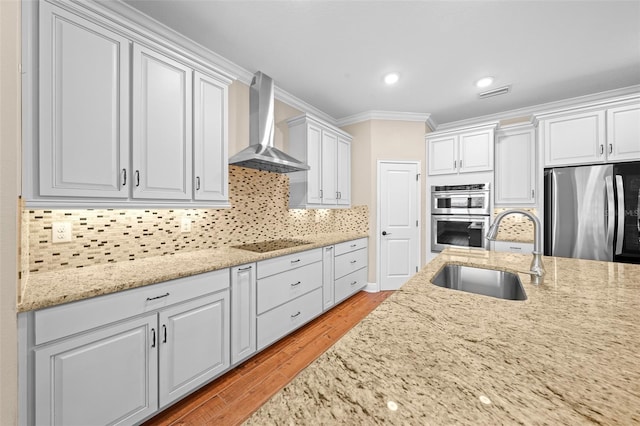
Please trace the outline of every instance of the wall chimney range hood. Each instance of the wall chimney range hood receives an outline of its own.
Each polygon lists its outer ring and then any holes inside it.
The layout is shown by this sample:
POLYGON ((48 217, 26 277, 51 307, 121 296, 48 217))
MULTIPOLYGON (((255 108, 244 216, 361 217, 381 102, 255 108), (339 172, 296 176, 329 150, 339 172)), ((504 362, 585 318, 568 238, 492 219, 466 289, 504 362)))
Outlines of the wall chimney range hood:
POLYGON ((254 76, 250 88, 250 146, 244 149, 230 158, 228 162, 232 165, 278 173, 286 173, 309 170, 309 166, 303 163, 274 147, 275 126, 274 115, 274 84, 272 78, 258 71, 254 76))

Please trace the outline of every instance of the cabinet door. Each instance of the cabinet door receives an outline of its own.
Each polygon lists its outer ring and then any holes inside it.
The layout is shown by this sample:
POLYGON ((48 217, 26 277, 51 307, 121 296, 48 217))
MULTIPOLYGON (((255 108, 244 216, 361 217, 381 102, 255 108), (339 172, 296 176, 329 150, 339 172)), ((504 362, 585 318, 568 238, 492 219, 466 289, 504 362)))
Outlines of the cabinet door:
POLYGON ((307 125, 307 160, 310 168, 307 172, 307 202, 311 204, 322 204, 322 154, 323 150, 322 145, 322 130, 318 127, 311 125, 307 125))
POLYGON ((199 72, 194 72, 194 109, 193 113, 194 125, 194 167, 195 189, 194 196, 195 200, 228 201, 228 162, 227 115, 228 96, 226 84, 199 72))
POLYGON ((129 40, 45 2, 40 2, 39 65, 39 195, 127 198, 126 187, 129 153, 129 40))
POLYGON ((330 246, 323 249, 323 273, 322 277, 323 281, 323 309, 326 310, 330 308, 334 305, 334 246, 330 246))
POLYGON ((516 132, 507 132, 499 134, 496 139, 495 190, 495 204, 535 204, 535 198, 535 130, 529 129, 516 132))
POLYGON ((605 161, 605 140, 604 111, 598 111, 592 112, 552 118, 543 120, 542 126, 545 154, 545 167, 560 165, 583 164, 605 161))
POLYGON ((607 110, 607 141, 608 159, 613 161, 624 160, 640 160, 640 104, 631 105, 607 110))
POLYGON ((133 197, 138 198, 169 199, 192 199, 192 70, 181 63, 145 47, 134 45, 133 84, 133 146, 134 186, 133 197))
POLYGON ((36 424, 66 425, 135 424, 156 411, 158 407, 157 392, 158 353, 157 314, 102 328, 35 349, 35 408, 36 424))
POLYGON ((458 167, 460 173, 470 172, 489 171, 493 170, 494 144, 494 133, 493 129, 485 130, 459 134, 459 144, 458 167))
POLYGON ((452 174, 457 173, 458 164, 457 163, 457 136, 447 136, 427 140, 428 150, 428 175, 452 174))
POLYGON ((325 131, 322 131, 322 205, 337 205, 337 151, 338 141, 337 136, 333 133, 325 131))
POLYGON ((247 358, 256 352, 256 264, 248 264, 231 268, 231 311, 232 315, 231 326, 231 361, 234 365, 247 358))
POLYGON ((167 405, 225 371, 229 365, 229 345, 230 331, 229 290, 225 290, 175 306, 160 312, 159 317, 160 366, 159 382, 160 408, 167 405))
POLYGON ((350 206, 351 202, 350 196, 351 184, 351 146, 350 141, 340 137, 338 137, 337 144, 337 182, 338 194, 337 204, 350 206))

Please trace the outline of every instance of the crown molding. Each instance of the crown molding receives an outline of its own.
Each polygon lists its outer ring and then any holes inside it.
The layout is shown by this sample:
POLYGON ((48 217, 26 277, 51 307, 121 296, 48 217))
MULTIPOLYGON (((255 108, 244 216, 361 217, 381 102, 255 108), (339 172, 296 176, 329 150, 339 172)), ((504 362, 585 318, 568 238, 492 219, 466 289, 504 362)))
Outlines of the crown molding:
POLYGON ((427 113, 418 113, 404 112, 386 111, 373 110, 345 117, 337 120, 337 125, 341 127, 365 121, 376 120, 409 121, 429 123, 431 114, 427 113))
POLYGON ((281 88, 276 85, 274 92, 275 98, 285 103, 290 106, 299 110, 304 113, 308 113, 317 117, 329 123, 334 126, 337 126, 337 122, 335 118, 313 106, 300 99, 281 88))
POLYGON ((635 98, 640 96, 640 85, 635 85, 627 87, 576 97, 566 99, 502 112, 453 122, 444 123, 437 126, 437 131, 443 131, 456 128, 477 125, 487 122, 499 120, 506 120, 520 117, 535 116, 540 116, 544 114, 550 114, 573 109, 586 107, 615 101, 635 98))

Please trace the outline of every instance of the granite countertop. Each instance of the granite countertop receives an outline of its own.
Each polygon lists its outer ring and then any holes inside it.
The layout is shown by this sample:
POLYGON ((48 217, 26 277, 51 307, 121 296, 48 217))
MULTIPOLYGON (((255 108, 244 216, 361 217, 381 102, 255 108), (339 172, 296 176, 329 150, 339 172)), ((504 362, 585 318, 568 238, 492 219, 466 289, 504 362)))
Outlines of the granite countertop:
POLYGON ((310 243, 304 245, 272 251, 267 253, 260 253, 229 247, 197 251, 105 264, 82 268, 30 274, 26 280, 23 293, 17 308, 18 312, 36 310, 93 297, 211 271, 312 249, 369 236, 365 233, 328 233, 311 235, 294 236, 290 238, 302 240, 310 243))
POLYGON ((524 301, 509 301, 437 287, 429 282, 446 262, 514 271, 527 271, 531 255, 458 249, 448 249, 437 257, 271 399, 247 421, 248 425, 285 424, 588 424, 640 424, 640 265, 545 257, 546 276, 543 284, 535 287, 527 274, 520 274, 528 299, 524 301))

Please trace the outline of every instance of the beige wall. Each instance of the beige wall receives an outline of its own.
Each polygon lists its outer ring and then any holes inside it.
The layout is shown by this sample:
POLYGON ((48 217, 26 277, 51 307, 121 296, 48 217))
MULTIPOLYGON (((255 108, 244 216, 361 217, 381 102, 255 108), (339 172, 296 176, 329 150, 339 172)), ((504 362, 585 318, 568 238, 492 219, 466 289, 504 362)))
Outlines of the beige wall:
POLYGON ((425 263, 426 248, 425 241, 426 226, 428 225, 425 205, 426 201, 425 191, 426 191, 425 137, 426 127, 424 122, 380 120, 371 120, 343 127, 343 129, 354 137, 352 144, 352 205, 368 205, 370 214, 369 271, 369 282, 377 282, 377 264, 376 259, 377 237, 377 161, 382 160, 411 161, 419 161, 422 169, 421 208, 422 235, 421 248, 421 265, 425 263))
POLYGON ((0 189, 0 425, 11 425, 17 423, 17 335, 16 312, 18 257, 18 233, 19 229, 18 198, 20 183, 20 109, 21 111, 19 66, 20 60, 20 3, 16 0, 0 0, 0 189))

